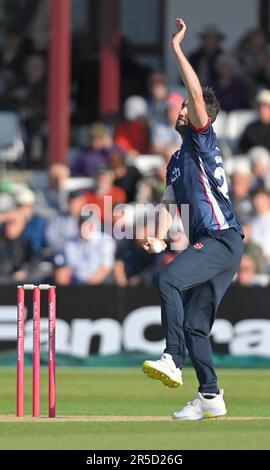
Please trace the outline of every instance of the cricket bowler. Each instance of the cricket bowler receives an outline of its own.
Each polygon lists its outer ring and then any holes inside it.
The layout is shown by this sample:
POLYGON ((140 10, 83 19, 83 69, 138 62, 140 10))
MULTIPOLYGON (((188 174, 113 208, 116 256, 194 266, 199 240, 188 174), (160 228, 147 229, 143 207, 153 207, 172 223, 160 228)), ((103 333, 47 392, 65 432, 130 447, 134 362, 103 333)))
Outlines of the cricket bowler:
POLYGON ((155 284, 160 294, 162 325, 165 333, 166 347, 163 355, 159 361, 144 361, 143 370, 149 377, 160 380, 166 385, 173 388, 183 385, 182 374, 187 349, 198 379, 199 387, 197 396, 183 408, 173 413, 173 418, 180 420, 198 420, 226 415, 227 412, 223 396, 223 390, 219 389, 213 362, 212 348, 209 337, 218 306, 237 270, 243 253, 243 231, 232 209, 220 151, 212 125, 218 115, 219 105, 212 89, 202 88, 198 78, 184 54, 181 46, 186 32, 186 24, 179 17, 176 21, 177 31, 172 40, 172 48, 178 63, 181 77, 187 90, 187 99, 183 104, 178 116, 176 129, 184 139, 181 148, 172 156, 167 168, 167 185, 159 215, 159 221, 154 238, 147 238, 143 247, 150 253, 156 252, 157 241, 165 249, 166 245, 164 239, 172 224, 173 217, 169 210, 169 205, 175 204, 181 213, 181 204, 189 204, 189 246, 155 276, 155 284))

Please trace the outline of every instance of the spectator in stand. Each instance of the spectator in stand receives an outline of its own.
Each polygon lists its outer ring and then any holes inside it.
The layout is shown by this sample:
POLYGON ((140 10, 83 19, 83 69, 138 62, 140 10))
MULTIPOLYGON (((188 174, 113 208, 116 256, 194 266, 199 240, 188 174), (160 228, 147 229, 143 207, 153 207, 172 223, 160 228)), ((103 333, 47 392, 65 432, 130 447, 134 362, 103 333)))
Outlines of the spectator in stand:
POLYGON ((249 107, 248 91, 246 82, 237 75, 237 65, 235 60, 230 54, 221 54, 216 61, 216 71, 217 77, 211 84, 215 91, 216 96, 220 104, 222 110, 229 112, 238 109, 244 109, 249 107))
POLYGON ((255 270, 257 274, 267 274, 268 270, 267 269, 267 262, 263 254, 262 248, 251 240, 252 231, 252 227, 250 223, 246 223, 242 226, 244 231, 245 237, 243 241, 244 241, 244 253, 250 256, 251 256, 254 261, 255 265, 255 270))
POLYGON ((107 217, 109 221, 111 217, 111 211, 117 204, 126 203, 127 198, 124 190, 114 185, 114 181, 115 177, 114 173, 112 169, 109 165, 102 165, 98 170, 96 184, 96 188, 87 193, 86 198, 86 202, 89 204, 95 204, 99 209, 101 218, 101 222, 104 223, 107 219, 107 217), (105 200, 105 196, 107 199, 105 200))
POLYGON ((65 241, 62 248, 62 252, 55 257, 55 265, 56 267, 54 276, 56 284, 67 285, 71 283, 95 285, 100 284, 105 282, 111 273, 114 265, 115 241, 111 238, 104 238, 101 232, 98 231, 93 223, 89 223, 87 218, 81 217, 79 220, 79 226, 77 234, 74 238, 65 241), (84 238, 84 233, 88 235, 84 238))
POLYGON ((23 57, 22 38, 22 34, 18 30, 13 28, 8 30, 6 34, 3 42, 0 47, 1 47, 0 54, 0 100, 1 100, 9 87, 16 82, 17 78, 20 74, 22 65, 23 57))
POLYGON ((237 282, 242 286, 248 287, 249 286, 253 286, 257 284, 255 278, 256 274, 256 270, 255 261, 252 256, 248 254, 244 254, 241 261, 238 272, 237 282))
POLYGON ((264 62, 265 55, 266 39, 264 32, 261 30, 256 29, 252 29, 245 34, 243 38, 241 38, 236 48, 235 54, 238 62, 240 65, 244 76, 250 79, 251 85, 256 81, 256 77, 258 73, 261 69, 264 62))
POLYGON ((1 224, 3 224, 6 220, 10 213, 10 212, 14 210, 16 206, 16 204, 14 196, 8 186, 7 188, 6 188, 1 185, 0 196, 0 227, 1 229, 1 224))
POLYGON ((250 149, 255 146, 262 146, 270 151, 270 90, 264 90, 260 91, 257 96, 256 101, 257 102, 259 115, 257 120, 249 124, 244 131, 244 132, 240 139, 239 146, 239 151, 245 153, 250 149))
POLYGON ((262 64, 262 68, 261 68, 256 76, 256 87, 259 89, 270 89, 270 46, 268 46, 265 52, 265 56, 262 64))
POLYGON ((85 190, 77 190, 69 193, 68 198, 68 209, 66 213, 57 214, 50 219, 47 229, 46 234, 46 238, 47 244, 50 250, 49 254, 53 255, 56 253, 61 252, 63 244, 66 240, 74 238, 78 235, 78 221, 81 215, 81 211, 83 206, 87 203, 86 194, 85 190))
POLYGON ((142 247, 147 235, 147 226, 136 228, 136 239, 124 239, 119 241, 116 253, 116 260, 114 268, 114 274, 117 285, 121 287, 134 286, 142 282, 152 282, 153 274, 157 257, 158 255, 145 256, 146 253, 142 247))
POLYGON ((125 153, 121 147, 114 145, 116 146, 112 147, 108 155, 108 163, 113 171, 114 175, 114 186, 122 189, 125 193, 127 202, 132 202, 135 200, 137 191, 137 182, 143 177, 139 171, 136 167, 126 164, 125 159, 125 153))
POLYGON ((1 265, 0 282, 13 283, 29 279, 37 267, 41 259, 40 254, 33 250, 31 244, 24 235, 24 231, 26 227, 26 220, 24 214, 21 209, 16 208, 8 213, 4 223, 1 227, 0 232, 0 261, 1 265))
POLYGON ((161 182, 157 176, 153 175, 154 176, 145 176, 138 182, 136 199, 136 203, 141 204, 146 204, 151 203, 155 204, 161 202, 162 196, 163 194, 162 189, 164 189, 164 181, 161 182))
POLYGON ((190 55, 189 60, 192 66, 198 75, 203 86, 204 85, 209 85, 216 77, 215 62, 219 55, 223 52, 220 45, 225 36, 219 31, 215 25, 206 25, 203 31, 199 35, 202 41, 200 47, 196 50, 190 55))
POLYGON ((235 166, 231 179, 231 198, 234 211, 242 224, 249 221, 253 215, 253 208, 252 203, 250 197, 250 192, 252 185, 252 174, 249 167, 247 163, 243 162, 238 162, 235 166))
POLYGON ((166 188, 166 177, 167 165, 164 160, 164 165, 156 168, 151 176, 143 176, 141 180, 138 182, 137 189, 136 202, 139 204, 145 204, 150 203, 157 204, 161 202, 163 197, 163 194, 166 188))
POLYGON ((26 225, 23 234, 26 239, 29 243, 34 253, 38 253, 42 252, 46 245, 46 231, 47 221, 41 216, 35 213, 35 195, 33 191, 26 187, 27 188, 21 189, 15 194, 15 199, 19 207, 24 215, 26 221, 26 225))
POLYGON ((30 184, 35 193, 36 204, 35 204, 38 209, 39 214, 48 219, 52 217, 58 212, 66 212, 68 208, 68 197, 70 177, 70 168, 64 164, 59 162, 50 165, 48 169, 48 181, 45 187, 39 187, 38 177, 36 182, 35 175, 30 184))
POLYGON ((89 127, 90 148, 82 151, 80 155, 76 159, 74 167, 72 171, 72 176, 94 177, 99 166, 105 163, 107 159, 108 154, 108 150, 113 146, 113 140, 109 128, 103 124, 99 123, 95 123, 89 127))
MULTIPOLYGON (((27 165, 31 167, 44 167, 44 135, 43 125, 46 120, 47 106, 47 63, 46 56, 40 53, 34 52, 27 57, 24 66, 24 73, 23 80, 18 81, 16 85, 12 84, 5 97, 6 105, 12 106, 17 108, 26 130, 26 143, 27 165)), ((2 105, 4 105, 2 98, 2 105)))
POLYGON ((251 222, 252 228, 252 232, 251 237, 252 241, 256 243, 262 248, 264 256, 266 259, 268 264, 268 268, 270 268, 270 196, 268 192, 262 189, 256 191, 253 195, 253 203, 255 211, 255 216, 251 222))
POLYGON ((149 152, 149 127, 147 118, 148 112, 147 104, 144 98, 140 96, 131 96, 124 102, 124 116, 125 120, 118 125, 115 132, 115 143, 123 148, 127 154, 134 157, 140 154, 144 154, 149 152))
POLYGON ((47 0, 39 0, 38 2, 33 0, 24 0, 21 4, 21 8, 24 9, 24 16, 26 16, 27 35, 34 45, 35 49, 47 49, 50 38, 50 11, 49 4, 47 0))
POLYGON ((62 163, 58 162, 59 163, 54 163, 50 165, 49 170, 49 187, 47 192, 46 190, 46 197, 48 206, 51 208, 61 212, 67 208, 67 193, 65 189, 66 184, 70 177, 70 170, 68 166, 62 163))
POLYGON ((148 115, 150 123, 155 122, 164 123, 166 120, 166 113, 168 92, 168 88, 165 74, 160 71, 156 71, 151 73, 148 79, 148 85, 149 95, 147 100, 148 104, 148 115))
POLYGON ((247 155, 252 164, 253 182, 252 187, 252 191, 259 189, 263 189, 270 190, 270 155, 269 151, 265 148, 260 146, 255 146, 250 149, 247 155))
POLYGON ((163 155, 166 161, 168 162, 172 155, 178 150, 182 143, 182 139, 178 132, 176 131, 175 126, 184 98, 182 95, 176 93, 172 93, 168 95, 166 106, 166 122, 164 123, 153 122, 151 130, 151 149, 153 153, 163 155))

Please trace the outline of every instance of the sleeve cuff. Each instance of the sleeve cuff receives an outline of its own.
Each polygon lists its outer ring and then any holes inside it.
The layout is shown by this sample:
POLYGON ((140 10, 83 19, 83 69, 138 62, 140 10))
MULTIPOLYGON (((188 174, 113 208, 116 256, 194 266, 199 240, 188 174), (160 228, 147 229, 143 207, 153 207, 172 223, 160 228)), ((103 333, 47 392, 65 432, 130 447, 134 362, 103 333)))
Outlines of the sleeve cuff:
POLYGON ((203 132, 207 131, 209 127, 211 122, 210 118, 209 118, 207 123, 204 127, 200 128, 198 128, 192 124, 190 120, 188 118, 188 124, 192 129, 193 130, 199 133, 202 132, 203 132))

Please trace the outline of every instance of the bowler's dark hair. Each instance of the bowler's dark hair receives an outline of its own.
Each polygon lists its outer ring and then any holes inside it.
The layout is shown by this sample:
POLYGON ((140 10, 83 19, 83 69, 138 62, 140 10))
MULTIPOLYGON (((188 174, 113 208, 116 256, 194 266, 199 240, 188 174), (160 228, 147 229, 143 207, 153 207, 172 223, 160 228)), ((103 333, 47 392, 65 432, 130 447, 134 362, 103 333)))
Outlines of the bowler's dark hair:
POLYGON ((210 118, 212 123, 216 120, 217 115, 220 110, 220 105, 216 97, 214 90, 211 88, 206 86, 202 88, 205 105, 207 113, 210 118))

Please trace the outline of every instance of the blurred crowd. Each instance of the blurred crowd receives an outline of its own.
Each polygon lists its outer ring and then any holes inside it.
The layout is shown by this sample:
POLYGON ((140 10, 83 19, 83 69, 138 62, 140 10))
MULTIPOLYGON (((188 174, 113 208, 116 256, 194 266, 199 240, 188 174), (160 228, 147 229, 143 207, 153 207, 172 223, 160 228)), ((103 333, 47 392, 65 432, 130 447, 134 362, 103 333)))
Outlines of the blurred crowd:
MULTIPOLYGON (((151 71, 146 78, 145 93, 141 94, 142 87, 135 81, 130 95, 122 103, 121 115, 112 123, 92 122, 72 128, 72 139, 68 165, 57 163, 45 170, 47 130, 46 114, 47 100, 47 76, 48 62, 46 45, 25 37, 17 28, 9 28, 2 35, 0 43, 0 114, 11 111, 18 116, 21 128, 24 152, 0 179, 0 283, 34 282, 54 282, 61 285, 86 283, 90 284, 113 283, 123 286, 152 281, 153 274, 177 255, 178 251, 168 249, 164 254, 150 256, 141 248, 146 232, 144 207, 149 203, 158 204, 162 197, 167 164, 171 156, 181 145, 181 138, 174 128, 177 116, 185 95, 181 82, 169 87, 164 71, 151 71), (105 230, 108 214, 104 205, 104 196, 110 196, 113 206, 128 204, 130 209, 120 223, 133 228, 136 203, 141 205, 141 216, 137 222, 137 238, 117 240, 112 236, 99 237, 97 232, 105 230), (83 206, 94 203, 100 208, 102 226, 91 225, 87 237, 81 237, 85 219, 81 214, 83 206)), ((223 46, 224 35, 213 25, 207 25, 200 35, 201 46, 190 55, 190 60, 202 83, 213 86, 221 105, 220 117, 215 125, 219 143, 222 148, 234 209, 245 230, 245 253, 236 279, 242 285, 264 285, 269 282, 270 264, 270 47, 268 39, 261 30, 248 31, 232 51, 224 51, 223 46)), ((185 236, 176 222, 176 236, 183 245, 186 241, 185 236)), ((5 159, 0 136, 0 159, 5 159)), ((119 223, 119 215, 113 215, 113 221, 119 223)), ((77 103, 74 99, 72 112, 76 112, 77 103)))

